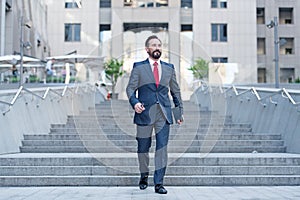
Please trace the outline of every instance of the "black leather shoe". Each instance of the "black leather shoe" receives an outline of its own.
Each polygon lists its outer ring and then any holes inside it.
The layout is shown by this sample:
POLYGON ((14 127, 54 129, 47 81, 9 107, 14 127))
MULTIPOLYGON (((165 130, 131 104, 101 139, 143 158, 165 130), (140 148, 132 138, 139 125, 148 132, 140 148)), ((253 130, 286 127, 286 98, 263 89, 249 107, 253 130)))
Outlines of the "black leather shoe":
POLYGON ((139 184, 139 188, 142 190, 145 190, 148 186, 148 176, 143 176, 145 177, 141 177, 139 184))
POLYGON ((155 185, 155 193, 162 194, 167 194, 167 190, 164 188, 162 184, 159 184, 155 185))

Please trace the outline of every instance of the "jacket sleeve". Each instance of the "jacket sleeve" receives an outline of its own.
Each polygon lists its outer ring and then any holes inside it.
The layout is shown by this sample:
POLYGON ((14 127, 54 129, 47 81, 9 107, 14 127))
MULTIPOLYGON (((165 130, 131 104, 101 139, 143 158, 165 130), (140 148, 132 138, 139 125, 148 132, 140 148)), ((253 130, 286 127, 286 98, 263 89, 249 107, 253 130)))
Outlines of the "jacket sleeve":
POLYGON ((173 65, 172 76, 170 80, 170 91, 175 107, 179 107, 182 115, 183 115, 183 105, 182 101, 180 88, 178 83, 176 79, 176 72, 174 68, 174 66, 173 65))
POLYGON ((139 78, 138 70, 137 69, 136 64, 134 64, 131 73, 129 81, 126 89, 126 93, 130 103, 133 109, 134 107, 134 105, 139 102, 139 101, 136 96, 136 92, 138 88, 139 78))

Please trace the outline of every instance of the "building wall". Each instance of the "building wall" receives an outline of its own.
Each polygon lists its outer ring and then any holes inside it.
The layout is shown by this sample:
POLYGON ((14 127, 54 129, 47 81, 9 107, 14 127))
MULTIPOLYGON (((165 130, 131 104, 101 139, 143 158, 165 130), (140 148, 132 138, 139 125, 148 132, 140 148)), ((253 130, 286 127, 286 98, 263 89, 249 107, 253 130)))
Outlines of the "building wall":
MULTIPOLYGON (((294 54, 288 55, 283 55, 279 52, 279 68, 283 69, 290 68, 294 68, 295 72, 294 79, 300 76, 300 65, 298 61, 297 61, 300 55, 300 40, 299 42, 300 31, 298 27, 300 22, 300 16, 298 11, 300 7, 300 2, 296 0, 285 0, 287 1, 279 0, 257 0, 257 7, 265 8, 265 19, 266 25, 276 16, 280 22, 279 15, 279 8, 293 8, 293 24, 278 24, 278 34, 279 38, 294 38, 294 54)), ((257 36, 259 37, 266 38, 266 51, 265 55, 258 55, 258 66, 262 68, 266 68, 266 74, 267 82, 270 83, 275 82, 275 74, 274 57, 275 59, 274 50, 274 29, 269 29, 263 24, 259 24, 257 27, 257 36)), ((283 74, 279 74, 279 76, 283 76, 283 74)))
POLYGON ((62 55, 76 50, 81 54, 103 55, 124 58, 125 56, 125 69, 129 72, 134 61, 141 59, 147 55, 142 52, 142 47, 145 37, 151 33, 135 34, 124 32, 123 27, 123 23, 168 23, 168 30, 167 34, 160 34, 166 43, 164 52, 166 60, 174 63, 179 74, 179 79, 184 89, 191 89, 192 81, 191 73, 186 69, 193 64, 193 59, 202 58, 209 60, 213 57, 227 57, 229 63, 233 63, 238 69, 234 74, 233 84, 244 83, 256 83, 258 79, 258 68, 263 68, 266 72, 266 82, 270 83, 274 82, 274 39, 273 30, 267 29, 264 24, 257 24, 256 17, 256 10, 259 6, 265 8, 265 24, 274 17, 279 15, 279 7, 294 7, 294 23, 291 25, 279 25, 279 37, 294 37, 295 54, 291 55, 280 55, 280 68, 295 68, 295 77, 299 76, 299 71, 300 67, 296 60, 299 55, 299 31, 296 27, 299 20, 298 10, 300 2, 296 0, 248 0, 244 1, 236 0, 227 1, 227 9, 215 8, 211 8, 211 0, 193 1, 193 8, 190 9, 180 8, 180 0, 174 1, 169 0, 169 7, 149 8, 139 8, 123 7, 123 0, 111 0, 112 8, 100 8, 98 0, 82 0, 82 9, 64 9, 64 1, 48 1, 48 30, 49 40, 51 44, 51 55, 62 55), (82 42, 64 42, 64 23, 73 23, 77 22, 82 24, 82 42), (211 23, 226 23, 228 26, 228 42, 212 42, 211 37, 211 23), (104 44, 99 43, 99 24, 111 24, 111 39, 104 44), (265 44, 266 48, 265 55, 257 55, 257 38, 265 38, 265 44), (129 44, 134 45, 131 43, 135 43, 135 48, 137 52, 134 56, 128 57, 126 51, 129 44), (193 24, 193 32, 182 32, 180 26, 184 24, 186 25, 193 24))
POLYGON ((196 58, 202 55, 204 57, 227 57, 229 63, 236 63, 238 66, 238 72, 235 76, 234 83, 255 83, 257 79, 256 69, 257 65, 256 44, 256 0, 250 0, 244 1, 236 0, 230 0, 227 4, 227 8, 211 8, 210 1, 193 1, 193 17, 194 39, 197 45, 199 45, 202 49, 198 50, 194 48, 194 57, 196 58), (228 38, 227 42, 212 42, 211 37, 211 23, 222 23, 227 24, 228 29, 228 38))
POLYGON ((5 29, 4 36, 2 36, 1 43, 4 39, 5 46, 3 55, 16 53, 20 53, 20 31, 22 26, 24 33, 24 37, 23 41, 25 42, 29 41, 32 45, 32 49, 28 51, 24 50, 24 54, 36 57, 42 59, 48 55, 48 49, 49 49, 46 18, 47 18, 47 11, 46 0, 25 0, 21 1, 7 0, 5 3, 9 4, 9 9, 6 9, 5 14, 1 13, 1 22, 4 18, 4 24, 5 29), (30 21, 31 23, 31 29, 27 28, 24 24, 30 21), (23 24, 24 25, 20 26, 20 21, 22 15, 23 17, 23 24), (38 40, 40 41, 38 46, 38 40))
POLYGON ((99 1, 91 0, 82 1, 82 8, 77 9, 75 8, 65 8, 65 1, 50 1, 48 4, 48 22, 47 20, 48 28, 49 41, 51 44, 51 56, 65 55, 76 50, 78 54, 91 55, 98 55, 99 49, 99 1), (81 42, 65 42, 64 34, 65 36, 64 27, 65 23, 81 23, 81 42))

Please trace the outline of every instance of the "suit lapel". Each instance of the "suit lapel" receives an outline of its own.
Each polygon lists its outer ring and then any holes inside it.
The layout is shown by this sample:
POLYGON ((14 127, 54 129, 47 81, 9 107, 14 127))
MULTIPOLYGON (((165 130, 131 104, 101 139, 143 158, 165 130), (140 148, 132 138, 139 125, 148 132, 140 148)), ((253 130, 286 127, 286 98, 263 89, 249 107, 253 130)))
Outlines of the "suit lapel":
MULTIPOLYGON (((155 81, 154 77, 150 63, 148 59, 147 58, 144 62, 144 69, 145 75, 146 73, 149 79, 150 81, 151 79, 151 83, 155 83, 155 81)), ((168 67, 164 62, 160 61, 161 67, 161 74, 160 83, 163 82, 163 81, 165 77, 168 72, 168 67)))
POLYGON ((166 74, 166 69, 167 69, 164 63, 160 61, 161 65, 161 77, 160 82, 163 80, 165 80, 164 77, 166 74))
POLYGON ((150 83, 155 83, 155 81, 154 77, 150 63, 148 59, 146 59, 144 63, 145 72, 148 76, 150 81, 152 82, 150 83))

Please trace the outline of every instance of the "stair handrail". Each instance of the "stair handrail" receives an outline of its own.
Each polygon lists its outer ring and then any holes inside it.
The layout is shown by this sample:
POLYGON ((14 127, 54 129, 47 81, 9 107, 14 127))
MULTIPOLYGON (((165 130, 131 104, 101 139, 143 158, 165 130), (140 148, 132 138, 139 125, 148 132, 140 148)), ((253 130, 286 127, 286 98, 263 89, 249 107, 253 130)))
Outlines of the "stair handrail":
MULTIPOLYGON (((300 103, 300 102, 296 102, 292 96, 290 95, 291 91, 289 93, 286 88, 283 88, 282 91, 282 97, 284 98, 288 98, 290 102, 294 105, 299 105, 300 103)), ((295 93, 300 94, 300 92, 293 91, 295 92, 292 93, 295 93)))
POLYGON ((34 96, 39 98, 40 99, 45 99, 46 97, 45 96, 41 96, 33 92, 28 89, 23 87, 24 86, 20 86, 24 88, 21 89, 25 91, 28 93, 32 94, 34 96))
POLYGON ((11 102, 8 102, 0 100, 0 103, 11 106, 14 105, 14 104, 21 93, 23 89, 23 85, 22 87, 21 85, 14 97, 11 102))
MULTIPOLYGON (((250 92, 255 95, 255 96, 260 103, 264 100, 268 98, 271 100, 269 102, 276 105, 279 103, 277 102, 272 100, 272 97, 280 93, 281 93, 282 97, 285 98, 289 99, 289 100, 292 104, 297 106, 300 105, 300 101, 298 102, 296 102, 294 98, 291 95, 291 93, 298 94, 300 94, 300 91, 294 90, 289 90, 285 88, 279 89, 269 88, 245 87, 240 87, 233 85, 229 86, 222 86, 221 93, 225 94, 226 93, 231 90, 234 92, 235 96, 240 96, 249 92, 250 92), (271 92, 271 94, 264 97, 261 97, 259 93, 260 92, 271 92), (238 92, 238 89, 242 89, 245 91, 239 92, 238 92)), ((262 104, 262 105, 266 106, 266 104, 262 104)))
MULTIPOLYGON (((57 95, 58 96, 62 98, 65 95, 68 90, 72 91, 71 87, 74 88, 73 86, 64 86, 63 92, 61 93, 60 93, 53 89, 49 87, 48 86, 43 96, 41 96, 30 90, 26 88, 23 87, 25 86, 20 86, 18 90, 14 96, 12 100, 12 101, 9 102, 0 100, 0 104, 8 105, 9 106, 8 110, 2 112, 3 116, 4 115, 10 111, 12 107, 16 102, 19 97, 23 91, 33 95, 34 96, 42 100, 44 100, 48 97, 50 92, 57 95)), ((77 94, 80 87, 82 90, 82 85, 76 85, 78 86, 75 89, 77 94)), ((86 86, 84 92, 87 92, 87 89, 91 88, 87 85, 86 86)), ((61 87, 57 88, 60 89, 61 89, 61 87)))

